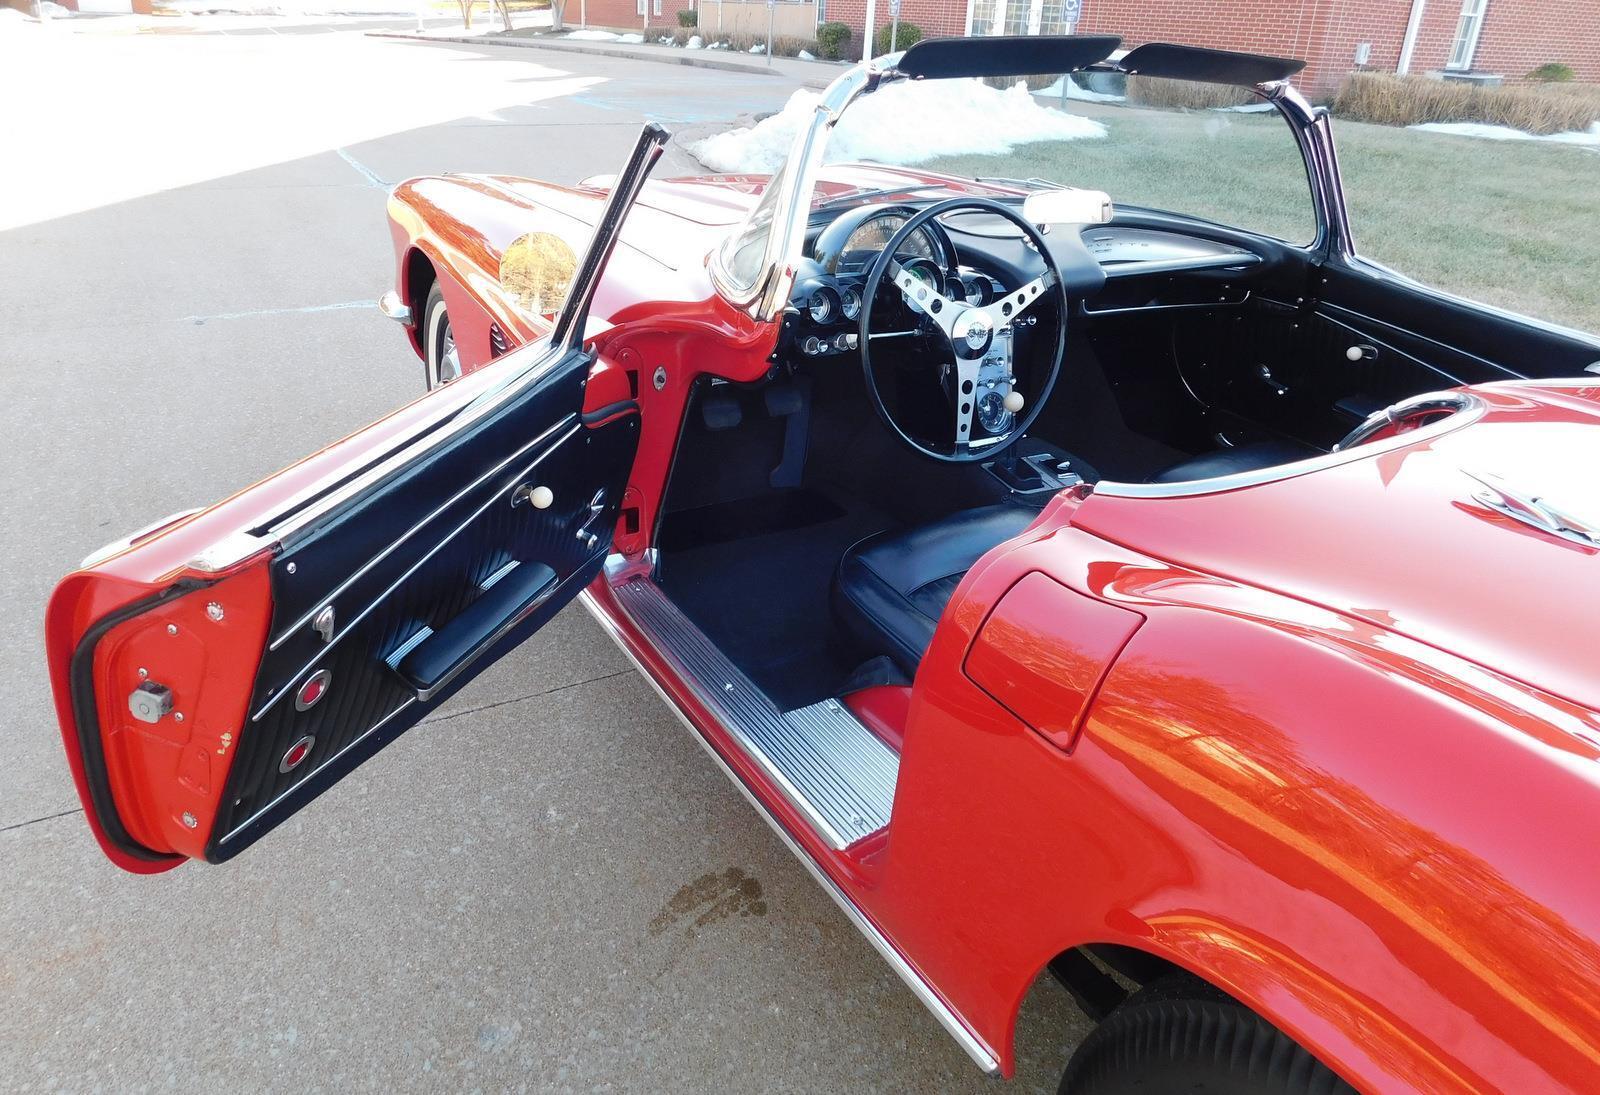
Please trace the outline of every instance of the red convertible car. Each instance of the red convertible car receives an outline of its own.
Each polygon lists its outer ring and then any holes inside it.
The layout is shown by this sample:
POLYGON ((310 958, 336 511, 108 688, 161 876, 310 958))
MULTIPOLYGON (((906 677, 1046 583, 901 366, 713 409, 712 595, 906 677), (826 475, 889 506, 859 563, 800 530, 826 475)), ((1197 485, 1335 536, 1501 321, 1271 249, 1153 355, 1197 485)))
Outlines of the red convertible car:
POLYGON ((933 40, 845 72, 801 119, 777 171, 647 183, 666 136, 651 125, 616 178, 568 188, 508 177, 416 178, 391 196, 399 285, 384 301, 426 363, 431 392, 396 413, 230 499, 114 543, 58 585, 47 612, 49 663, 67 752, 94 833, 113 863, 136 873, 232 859, 392 740, 578 597, 844 912, 982 1070, 1010 1074, 1016 1014, 1031 983, 1049 969, 1099 1021, 1063 1076, 1063 1092, 1595 1091, 1600 1085, 1600 878, 1587 851, 1600 797, 1600 497, 1600 344, 1590 337, 1445 295, 1357 256, 1327 118, 1291 88, 1298 62, 1153 43, 1118 55, 1114 37, 933 40), (1022 171, 831 162, 830 139, 875 102, 909 110, 928 139, 958 136, 1003 96, 1022 171), (1201 83, 1258 104, 1166 110, 1142 130, 1114 89, 1162 79, 1201 83), (1255 226, 1163 205, 1153 159, 1192 120, 1208 145, 1167 193, 1234 203, 1255 226), (1151 143, 1112 171, 1106 158, 1127 133, 1151 143), (1277 215, 1296 186, 1303 223, 1277 215), (1043 147, 1068 179, 1037 167, 1043 147))

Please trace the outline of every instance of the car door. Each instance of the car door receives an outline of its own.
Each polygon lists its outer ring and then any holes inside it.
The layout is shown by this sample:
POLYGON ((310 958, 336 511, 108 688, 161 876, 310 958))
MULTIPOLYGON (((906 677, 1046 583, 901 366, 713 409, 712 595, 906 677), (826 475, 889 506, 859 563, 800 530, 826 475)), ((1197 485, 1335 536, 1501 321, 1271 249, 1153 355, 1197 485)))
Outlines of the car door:
POLYGON ((640 418, 625 378, 583 344, 588 305, 631 201, 662 150, 666 133, 648 125, 604 207, 551 339, 527 346, 217 505, 132 537, 57 585, 47 612, 47 648, 61 731, 86 815, 108 857, 127 870, 153 874, 194 858, 222 862, 238 854, 421 719, 573 599, 602 569, 639 436, 640 418))

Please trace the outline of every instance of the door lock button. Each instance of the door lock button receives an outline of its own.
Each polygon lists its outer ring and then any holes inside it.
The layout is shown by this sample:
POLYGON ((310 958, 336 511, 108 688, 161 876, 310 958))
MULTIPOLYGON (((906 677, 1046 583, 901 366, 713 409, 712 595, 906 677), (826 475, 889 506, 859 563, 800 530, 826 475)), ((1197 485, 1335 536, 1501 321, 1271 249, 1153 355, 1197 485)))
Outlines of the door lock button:
POLYGON ((147 680, 140 683, 129 696, 129 709, 134 718, 147 723, 153 724, 172 711, 174 703, 172 692, 168 687, 153 681, 147 680))

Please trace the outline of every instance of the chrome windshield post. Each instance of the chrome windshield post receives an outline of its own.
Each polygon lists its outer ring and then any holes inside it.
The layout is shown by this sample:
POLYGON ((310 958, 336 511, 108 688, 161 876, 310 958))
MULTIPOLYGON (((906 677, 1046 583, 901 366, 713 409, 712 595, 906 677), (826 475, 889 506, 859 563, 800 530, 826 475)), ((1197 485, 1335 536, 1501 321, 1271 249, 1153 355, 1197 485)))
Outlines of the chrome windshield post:
POLYGON ((712 278, 720 293, 761 321, 770 321, 785 307, 794 277, 794 261, 802 250, 812 195, 831 131, 852 101, 892 80, 902 78, 896 66, 903 53, 896 53, 858 64, 839 76, 823 92, 807 125, 796 134, 783 167, 741 225, 712 254, 709 265, 712 278), (754 243, 764 226, 765 240, 760 262, 752 277, 741 277, 731 269, 732 252, 754 243))

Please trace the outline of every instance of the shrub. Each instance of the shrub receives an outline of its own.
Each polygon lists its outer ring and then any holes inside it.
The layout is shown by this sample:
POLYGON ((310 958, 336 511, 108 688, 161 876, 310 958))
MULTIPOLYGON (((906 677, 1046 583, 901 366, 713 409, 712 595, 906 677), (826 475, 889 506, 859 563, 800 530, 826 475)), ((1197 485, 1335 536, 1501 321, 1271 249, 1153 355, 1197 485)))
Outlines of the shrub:
POLYGON ((923 38, 923 31, 916 25, 901 20, 897 28, 891 23, 886 23, 879 28, 874 37, 874 55, 881 55, 891 51, 891 32, 893 32, 895 50, 904 50, 923 38))
POLYGON ((1129 76, 1126 81, 1126 96, 1129 102, 1163 108, 1201 110, 1246 105, 1259 100, 1249 89, 1233 85, 1205 83, 1143 76, 1129 76))
POLYGON ((679 26, 683 28, 693 28, 697 26, 697 11, 694 9, 685 9, 677 12, 677 21, 679 26))
MULTIPOLYGON (((773 56, 786 57, 796 57, 802 49, 816 55, 819 47, 816 41, 795 36, 774 35, 772 46, 773 56)), ((764 48, 766 44, 766 37, 764 33, 758 35, 742 33, 726 35, 723 39, 729 52, 747 53, 755 46, 760 45, 764 48)))
POLYGON ((819 25, 816 33, 820 56, 830 60, 840 60, 843 56, 843 48, 853 35, 851 29, 847 24, 840 22, 826 22, 819 25))
POLYGON ((1573 81, 1575 77, 1575 71, 1571 66, 1561 63, 1552 62, 1541 65, 1528 74, 1528 79, 1533 81, 1550 83, 1567 82, 1573 81))
POLYGON ((1431 122, 1471 122, 1505 126, 1537 134, 1548 134, 1585 129, 1600 119, 1600 88, 1586 85, 1570 86, 1477 87, 1462 82, 1427 78, 1355 73, 1346 80, 1333 103, 1334 113, 1357 120, 1393 126, 1406 126, 1431 122))

